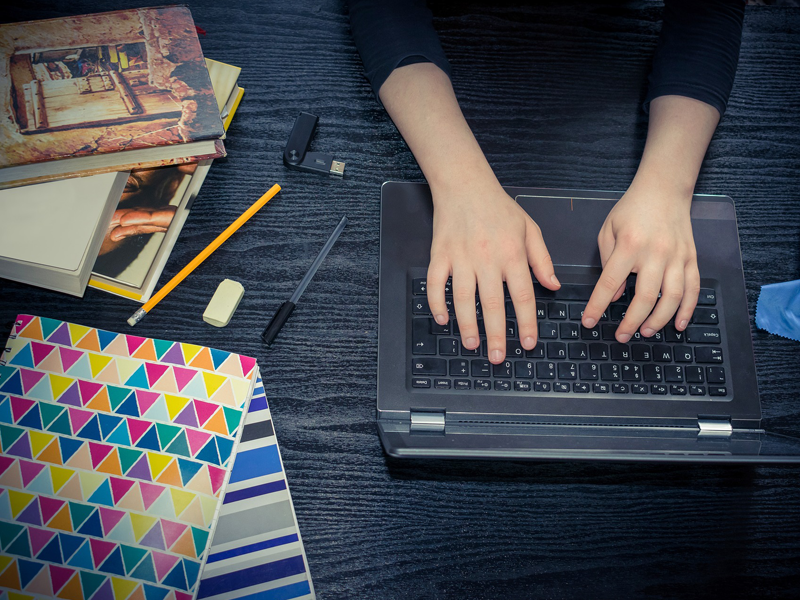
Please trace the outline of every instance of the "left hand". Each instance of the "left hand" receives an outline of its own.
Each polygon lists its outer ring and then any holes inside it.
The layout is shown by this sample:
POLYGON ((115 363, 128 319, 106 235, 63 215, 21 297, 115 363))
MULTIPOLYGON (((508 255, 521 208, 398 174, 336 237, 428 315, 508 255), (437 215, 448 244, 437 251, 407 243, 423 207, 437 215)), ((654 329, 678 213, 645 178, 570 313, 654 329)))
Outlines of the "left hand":
POLYGON ((598 242, 603 268, 603 272, 585 309, 582 323, 587 328, 594 327, 610 303, 618 299, 624 291, 628 275, 636 272, 637 278, 634 296, 616 333, 617 342, 627 343, 640 326, 643 337, 650 337, 666 325, 675 314, 675 328, 684 331, 690 320, 697 302, 700 288, 700 279, 690 217, 691 195, 685 196, 657 185, 646 186, 635 180, 631 187, 609 213, 598 235, 598 242))

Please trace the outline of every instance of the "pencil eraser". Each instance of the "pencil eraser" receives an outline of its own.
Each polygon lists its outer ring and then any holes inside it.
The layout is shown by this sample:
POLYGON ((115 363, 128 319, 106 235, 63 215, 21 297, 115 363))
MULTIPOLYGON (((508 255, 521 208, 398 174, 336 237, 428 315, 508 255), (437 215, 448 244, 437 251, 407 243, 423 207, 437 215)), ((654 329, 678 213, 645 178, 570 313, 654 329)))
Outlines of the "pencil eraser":
POLYGON ((218 327, 224 327, 229 323, 231 318, 244 294, 244 288, 240 283, 229 279, 225 279, 218 286, 203 315, 203 320, 212 325, 218 327))

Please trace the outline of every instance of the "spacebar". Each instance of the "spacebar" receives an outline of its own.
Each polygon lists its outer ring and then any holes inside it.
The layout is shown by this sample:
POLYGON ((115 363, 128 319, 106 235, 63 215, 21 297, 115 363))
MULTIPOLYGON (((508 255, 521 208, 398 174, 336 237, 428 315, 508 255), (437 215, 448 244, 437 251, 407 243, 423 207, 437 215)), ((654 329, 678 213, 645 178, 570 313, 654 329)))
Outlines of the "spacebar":
POLYGON ((541 300, 545 299, 571 301, 584 300, 589 300, 594 289, 594 285, 584 284, 577 284, 563 283, 560 289, 553 291, 542 286, 538 282, 534 284, 534 291, 537 299, 541 300))

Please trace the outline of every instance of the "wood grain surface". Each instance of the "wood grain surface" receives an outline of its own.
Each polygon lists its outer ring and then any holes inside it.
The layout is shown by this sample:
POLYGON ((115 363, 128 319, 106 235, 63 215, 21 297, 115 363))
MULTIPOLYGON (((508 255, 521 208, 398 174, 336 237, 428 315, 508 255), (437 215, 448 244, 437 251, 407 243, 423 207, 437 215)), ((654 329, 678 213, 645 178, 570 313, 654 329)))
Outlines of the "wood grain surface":
MULTIPOLYGON (((245 3, 190 1, 205 56, 242 67, 240 84, 247 90, 227 136, 228 158, 215 162, 161 279, 164 283, 275 182, 284 190, 149 314, 135 329, 136 334, 206 345, 259 358, 315 586, 321 599, 709 598, 800 597, 800 470, 796 467, 739 467, 454 461, 402 462, 384 456, 375 427, 379 218, 380 183, 387 180, 423 180, 415 161, 369 88, 350 34, 345 3, 337 0, 256 1, 245 3), (284 169, 280 157, 295 117, 301 109, 321 116, 313 147, 347 163, 343 181, 284 169), (342 214, 351 221, 270 351, 263 347, 258 336, 277 306, 288 298, 342 214), (229 326, 217 330, 200 317, 217 284, 225 277, 240 281, 247 291, 229 326)), ((507 185, 624 190, 635 172, 646 134, 646 117, 640 108, 663 9, 660 2, 480 2, 452 0, 432 3, 436 25, 453 67, 454 85, 466 115, 501 182, 507 185)), ((739 70, 728 109, 706 159, 696 191, 729 194, 736 202, 751 319, 761 285, 800 278, 800 9, 752 5, 747 10, 739 70)), ((6 337, 16 313, 25 312, 125 332, 134 303, 90 289, 82 300, 1 280, 0 335, 6 337)), ((767 429, 800 435, 800 344, 758 330, 751 323, 767 429)), ((139 1, 20 2, 0 15, 7 22, 147 5, 139 1)))

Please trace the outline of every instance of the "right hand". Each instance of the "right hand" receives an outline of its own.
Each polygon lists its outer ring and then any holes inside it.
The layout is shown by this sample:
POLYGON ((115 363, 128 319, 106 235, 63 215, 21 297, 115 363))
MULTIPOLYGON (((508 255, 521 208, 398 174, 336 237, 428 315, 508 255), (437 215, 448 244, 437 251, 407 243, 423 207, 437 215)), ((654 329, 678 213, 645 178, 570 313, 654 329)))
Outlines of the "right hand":
POLYGON ((516 315, 521 345, 527 350, 535 348, 538 336, 535 296, 529 269, 529 264, 537 280, 548 289, 557 290, 560 286, 538 225, 529 216, 495 181, 478 186, 473 185, 446 189, 433 189, 434 212, 431 257, 427 278, 427 295, 431 311, 437 323, 445 324, 448 320, 444 289, 448 277, 452 276, 453 302, 463 345, 469 349, 478 348, 480 341, 475 305, 476 284, 478 289, 486 333, 488 357, 492 364, 500 364, 506 358, 506 327, 503 282, 507 284, 516 315))

